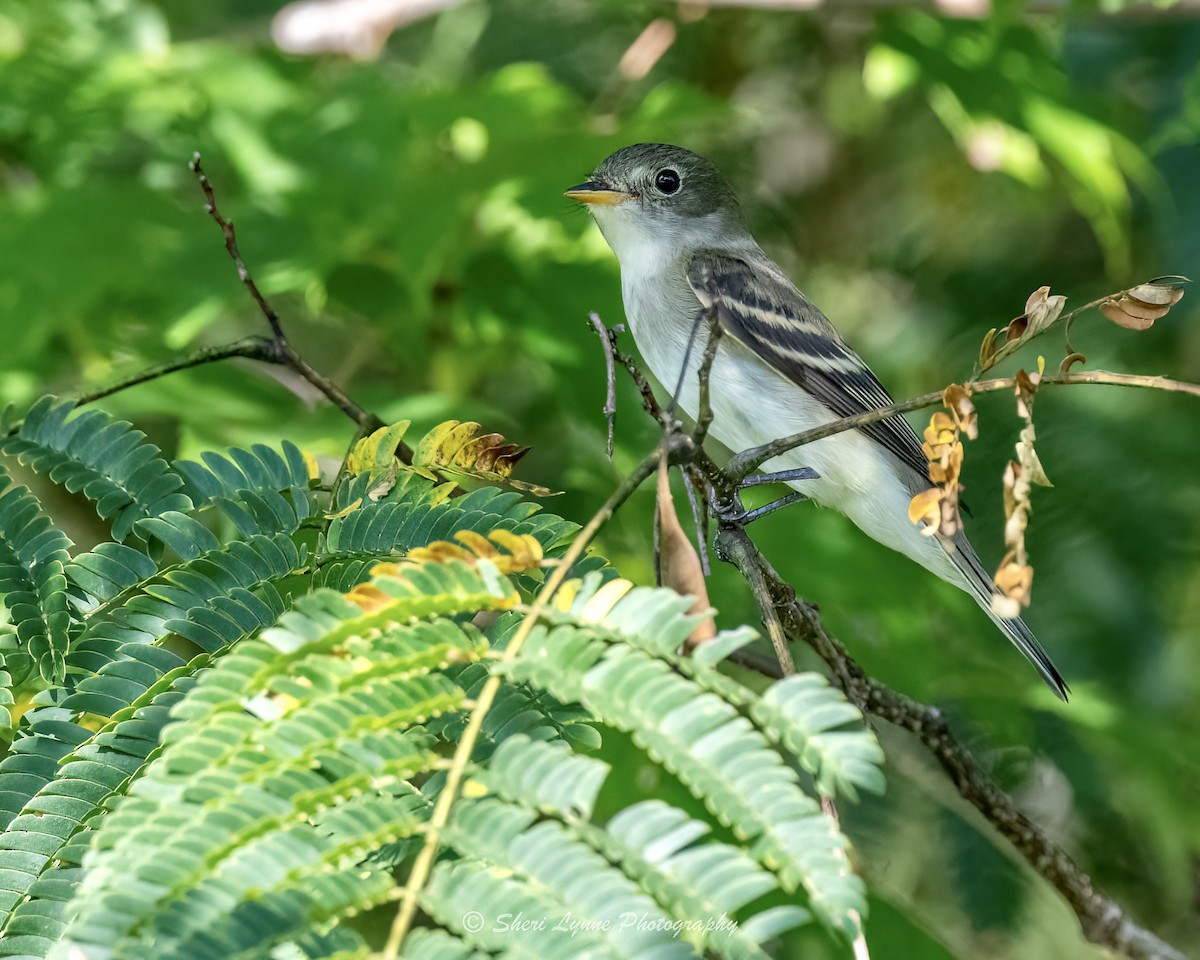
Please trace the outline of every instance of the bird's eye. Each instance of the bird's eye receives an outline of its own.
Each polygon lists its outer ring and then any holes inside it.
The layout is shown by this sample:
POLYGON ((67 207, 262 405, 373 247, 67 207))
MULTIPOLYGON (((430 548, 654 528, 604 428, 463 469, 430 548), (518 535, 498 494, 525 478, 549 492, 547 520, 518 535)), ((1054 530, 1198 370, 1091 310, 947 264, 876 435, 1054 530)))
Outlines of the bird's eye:
POLYGON ((681 180, 680 176, 676 170, 669 168, 665 168, 658 171, 655 175, 655 185, 658 191, 665 195, 671 195, 676 193, 680 188, 681 184, 681 180))

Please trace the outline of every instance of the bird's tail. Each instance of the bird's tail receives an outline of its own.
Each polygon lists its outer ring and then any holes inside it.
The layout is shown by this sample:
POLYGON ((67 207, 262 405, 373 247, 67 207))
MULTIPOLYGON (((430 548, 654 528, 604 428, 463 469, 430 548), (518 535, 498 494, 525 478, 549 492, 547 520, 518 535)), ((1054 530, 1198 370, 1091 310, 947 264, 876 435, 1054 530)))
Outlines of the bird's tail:
POLYGON ((1019 618, 1003 618, 994 613, 991 606, 993 583, 974 550, 965 537, 960 535, 955 540, 953 549, 947 551, 966 581, 966 589, 977 601, 981 607, 1037 670, 1042 678, 1059 699, 1066 702, 1068 698, 1069 688, 1047 653, 1028 626, 1019 618))

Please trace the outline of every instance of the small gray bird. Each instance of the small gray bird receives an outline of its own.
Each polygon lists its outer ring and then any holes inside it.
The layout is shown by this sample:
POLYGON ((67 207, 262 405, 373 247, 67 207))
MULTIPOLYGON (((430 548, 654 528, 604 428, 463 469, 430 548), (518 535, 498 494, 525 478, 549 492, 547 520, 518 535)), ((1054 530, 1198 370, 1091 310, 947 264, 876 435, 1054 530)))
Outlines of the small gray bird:
MULTIPOLYGON (((620 263, 625 312, 636 343, 655 377, 669 388, 682 383, 678 404, 692 418, 699 406, 698 372, 707 331, 696 329, 697 316, 715 302, 723 332, 710 375, 713 438, 736 452, 894 402, 886 389, 822 314, 766 255, 746 228, 734 190, 708 160, 680 147, 661 144, 639 144, 621 149, 602 162, 589 181, 569 189, 565 195, 586 204, 620 263), (689 369, 680 380, 686 355, 689 369)), ((908 518, 909 499, 930 486, 927 461, 915 430, 902 416, 896 416, 792 450, 764 466, 775 471, 812 467, 820 477, 791 484, 817 502, 841 511, 869 536, 907 556, 972 596, 1031 663, 1058 697, 1066 701, 1067 685, 1023 620, 997 617, 991 610, 992 581, 962 533, 950 544, 923 534, 908 518)))

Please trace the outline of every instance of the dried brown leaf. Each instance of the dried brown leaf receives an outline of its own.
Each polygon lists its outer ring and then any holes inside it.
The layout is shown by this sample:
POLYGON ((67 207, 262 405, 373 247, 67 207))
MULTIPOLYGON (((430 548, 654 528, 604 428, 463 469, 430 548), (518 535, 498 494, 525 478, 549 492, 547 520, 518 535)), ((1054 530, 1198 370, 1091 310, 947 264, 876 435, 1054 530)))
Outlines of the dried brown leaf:
POLYGON ((1125 296, 1144 304, 1169 307, 1179 302, 1185 291, 1173 285, 1151 281, 1131 288, 1125 292, 1125 296))
POLYGON ((1060 364, 1059 375, 1064 376, 1069 375, 1072 366, 1077 363, 1086 363, 1086 357, 1078 352, 1072 352, 1067 355, 1060 364))
POLYGON ((1006 328, 1006 343, 1010 343, 1020 339, 1025 333, 1028 327, 1029 319, 1027 315, 1022 315, 1013 319, 1006 328))
POLYGON ((1033 570, 1031 566, 1008 559, 1001 566, 994 577, 996 586, 1000 593, 1016 602, 1022 606, 1028 606, 1030 601, 1033 575, 1033 570))
POLYGON ((980 347, 979 362, 981 368, 986 368, 996 353, 996 341, 998 332, 998 328, 993 327, 988 332, 983 339, 980 347))
POLYGON ((935 487, 918 494, 911 499, 908 509, 908 517, 915 526, 924 523, 919 532, 924 536, 934 536, 938 531, 941 524, 942 514, 940 505, 945 492, 940 487, 935 487))
POLYGON ((715 624, 711 616, 707 616, 710 609, 706 584, 700 559, 690 537, 684 531, 676 513, 670 486, 667 462, 665 458, 660 461, 657 482, 657 498, 660 548, 659 567, 663 584, 686 596, 696 598, 688 613, 705 616, 687 639, 687 645, 692 646, 711 640, 716 634, 715 624))
POLYGON ((555 494, 547 487, 511 478, 513 467, 530 449, 513 443, 499 433, 479 433, 480 424, 472 421, 463 422, 450 420, 436 426, 419 441, 414 452, 411 469, 425 476, 435 477, 441 474, 449 474, 513 488, 537 496, 550 496, 555 494))
POLYGON ((1169 312, 1170 305, 1149 305, 1129 297, 1125 297, 1117 302, 1118 307, 1124 312, 1134 318, 1152 322, 1162 318, 1169 312))
POLYGON ((1061 314, 1066 301, 1066 297, 1057 295, 1053 296, 1049 295, 1050 286, 1041 286, 1028 298, 1025 308, 1025 316, 1027 320, 1028 333, 1032 336, 1043 331, 1057 320, 1061 314))
POLYGON ((1017 398, 1017 409, 1018 415, 1027 420, 1031 418, 1033 402, 1040 382, 1040 373, 1029 374, 1025 369, 1020 369, 1015 376, 1015 386, 1014 391, 1017 398))
POLYGON ((1147 319, 1130 314, 1123 308, 1123 304, 1129 301, 1106 301, 1100 305, 1101 312, 1112 322, 1124 328, 1139 331, 1147 330, 1153 325, 1154 319, 1147 319))
POLYGON ((943 392, 943 404, 949 410, 957 428, 967 435, 968 439, 976 439, 978 433, 976 412, 968 390, 961 384, 950 384, 943 392))
POLYGON ((1046 474, 1040 462, 1034 445, 1036 440, 1035 429, 1031 422, 1020 433, 1016 448, 1023 478, 1027 478, 1029 483, 1044 486, 1053 486, 1046 474))

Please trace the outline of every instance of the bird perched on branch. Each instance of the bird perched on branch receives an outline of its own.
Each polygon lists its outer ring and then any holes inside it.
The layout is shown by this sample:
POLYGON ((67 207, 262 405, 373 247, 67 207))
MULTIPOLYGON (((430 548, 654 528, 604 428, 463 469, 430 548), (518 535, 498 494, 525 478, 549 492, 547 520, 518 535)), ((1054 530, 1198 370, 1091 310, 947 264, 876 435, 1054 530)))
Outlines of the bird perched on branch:
MULTIPOLYGON (((679 384, 678 404, 692 418, 699 408, 699 370, 708 331, 701 320, 713 306, 722 332, 710 373, 711 435, 731 450, 740 451, 894 402, 884 387, 824 316, 765 254, 746 227, 733 189, 709 161, 681 147, 661 144, 639 144, 621 149, 603 161, 588 181, 568 190, 567 196, 586 204, 620 263, 625 312, 636 343, 655 377, 669 388, 679 384)), ((1024 621, 999 617, 991 609, 992 581, 963 533, 951 539, 923 535, 907 516, 911 498, 932 485, 919 438, 907 420, 898 415, 791 450, 766 464, 776 472, 811 466, 820 476, 790 484, 818 503, 841 511, 873 539, 902 553, 972 596, 1032 664, 1055 694, 1065 701, 1068 687, 1024 621)))

